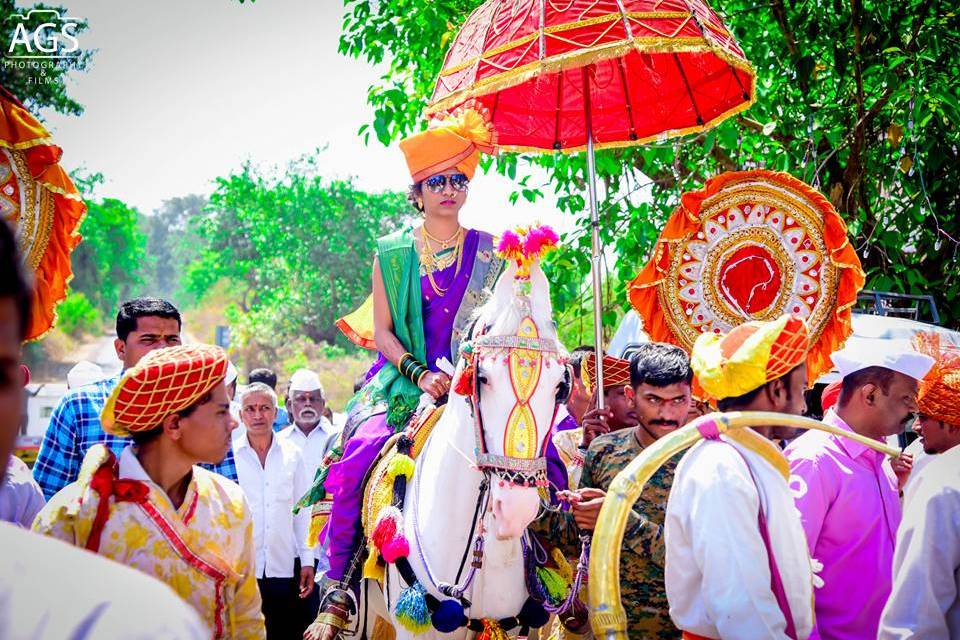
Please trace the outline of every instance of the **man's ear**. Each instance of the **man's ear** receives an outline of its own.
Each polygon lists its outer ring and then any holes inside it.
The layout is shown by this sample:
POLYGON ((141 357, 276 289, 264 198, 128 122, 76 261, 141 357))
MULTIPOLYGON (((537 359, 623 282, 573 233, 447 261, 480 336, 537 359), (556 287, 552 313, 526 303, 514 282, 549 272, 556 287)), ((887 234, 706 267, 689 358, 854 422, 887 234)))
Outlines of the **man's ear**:
POLYGON ((632 402, 635 402, 636 395, 633 389, 630 385, 624 385, 624 393, 627 399, 632 402))
POLYGON ((125 351, 125 342, 117 337, 114 341, 114 345, 117 356, 121 361, 124 359, 125 351))
POLYGON ((781 409, 786 397, 784 376, 774 380, 767 384, 764 392, 771 407, 775 410, 781 409))
POLYGON ((864 404, 871 407, 876 406, 878 387, 872 383, 868 383, 859 389, 858 391, 864 404))
POLYGON ((179 414, 173 413, 163 419, 162 426, 165 433, 173 440, 179 440, 182 436, 182 418, 179 414))

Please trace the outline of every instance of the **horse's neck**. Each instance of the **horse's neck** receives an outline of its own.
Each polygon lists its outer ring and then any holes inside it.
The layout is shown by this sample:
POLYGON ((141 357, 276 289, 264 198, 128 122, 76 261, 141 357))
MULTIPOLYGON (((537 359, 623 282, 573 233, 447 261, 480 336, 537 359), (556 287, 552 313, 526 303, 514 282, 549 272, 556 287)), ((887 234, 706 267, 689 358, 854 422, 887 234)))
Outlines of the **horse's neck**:
MULTIPOLYGON (((452 412, 441 419, 419 457, 413 482, 411 503, 415 509, 417 544, 411 545, 426 557, 436 580, 454 584, 465 553, 472 544, 471 529, 474 537, 480 530, 473 527, 483 476, 475 467, 475 437, 468 413, 462 411, 458 417, 452 412)), ((500 541, 489 531, 485 536, 483 565, 466 594, 478 605, 485 599, 477 590, 491 589, 484 574, 498 583, 505 569, 514 574, 521 554, 519 540, 500 541)), ((521 604, 526 590, 521 580, 512 580, 506 591, 517 590, 521 604)), ((471 554, 469 550, 459 579, 461 583, 470 570, 471 554)), ((480 512, 479 516, 488 527, 492 522, 492 514, 480 512)), ((429 577, 418 568, 423 584, 428 584, 429 577)), ((464 402, 461 397, 453 397, 450 402, 464 402)), ((509 593, 500 593, 501 597, 511 598, 509 593)))

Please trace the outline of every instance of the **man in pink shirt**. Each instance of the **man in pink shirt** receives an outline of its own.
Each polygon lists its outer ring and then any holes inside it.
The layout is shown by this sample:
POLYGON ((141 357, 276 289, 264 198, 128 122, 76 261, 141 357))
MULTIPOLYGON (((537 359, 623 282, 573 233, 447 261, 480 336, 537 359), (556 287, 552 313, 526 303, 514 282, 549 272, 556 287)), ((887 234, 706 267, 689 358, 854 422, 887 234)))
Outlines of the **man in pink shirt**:
MULTIPOLYGON (((891 466, 885 463, 882 454, 850 440, 819 431, 808 431, 785 450, 791 469, 791 485, 813 559, 822 563, 822 586, 815 590, 816 627, 811 637, 834 640, 860 640, 877 637, 880 616, 891 589, 894 545, 901 516, 897 479, 891 466)), ((879 342, 838 352, 831 356, 843 379, 837 405, 823 417, 824 422, 879 440, 901 432, 915 419, 917 384, 932 366, 933 358, 887 342, 879 342)))

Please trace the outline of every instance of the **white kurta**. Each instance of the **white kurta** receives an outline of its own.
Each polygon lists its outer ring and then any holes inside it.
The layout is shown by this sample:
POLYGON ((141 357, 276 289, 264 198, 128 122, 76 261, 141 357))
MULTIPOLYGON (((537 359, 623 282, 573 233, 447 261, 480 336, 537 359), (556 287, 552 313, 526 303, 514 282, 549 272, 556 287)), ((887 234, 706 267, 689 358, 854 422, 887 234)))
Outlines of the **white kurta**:
POLYGON ((933 458, 910 483, 905 496, 905 512, 897 538, 894 560, 894 582, 892 592, 882 615, 879 636, 880 640, 904 640, 910 638, 926 640, 944 640, 960 637, 960 525, 960 445, 933 458))
POLYGON ((0 523, 0 596, 0 638, 7 640, 91 640, 121 638, 135 640, 209 640, 211 633, 195 611, 166 585, 136 570, 57 540, 21 529, 7 523, 0 523))
POLYGON ((784 477, 760 456, 739 444, 704 441, 693 447, 678 464, 667 507, 665 527, 666 549, 665 581, 671 617, 679 629, 707 637, 740 640, 759 639, 786 639, 786 622, 772 590, 767 551, 758 529, 758 508, 762 499, 773 550, 799 639, 808 638, 813 626, 812 593, 812 572, 805 535, 795 508, 792 494, 784 477), (757 484, 752 479, 743 458, 747 459, 757 484))

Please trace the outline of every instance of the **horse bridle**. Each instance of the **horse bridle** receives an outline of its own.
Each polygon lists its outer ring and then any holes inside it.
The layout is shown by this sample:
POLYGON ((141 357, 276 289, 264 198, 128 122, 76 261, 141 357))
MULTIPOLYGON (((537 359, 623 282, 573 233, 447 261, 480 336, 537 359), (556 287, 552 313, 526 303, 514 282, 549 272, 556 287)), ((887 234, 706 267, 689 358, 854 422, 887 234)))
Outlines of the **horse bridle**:
MULTIPOLYGON (((513 366, 516 361, 531 374, 531 369, 536 368, 538 383, 540 371, 543 366, 550 367, 549 357, 554 357, 559 365, 564 367, 564 376, 557 391, 551 425, 555 420, 559 406, 565 402, 571 390, 571 373, 555 340, 533 336, 518 335, 492 336, 485 333, 488 327, 484 327, 479 335, 471 341, 469 349, 474 360, 472 392, 468 398, 474 420, 477 466, 483 473, 496 476, 504 483, 528 487, 547 488, 546 460, 544 454, 549 433, 538 443, 534 457, 520 457, 506 454, 506 436, 504 455, 488 452, 485 424, 480 406, 482 387, 480 361, 485 357, 503 357, 511 366, 511 381, 514 386, 515 404, 505 429, 509 430, 514 415, 519 415, 520 429, 529 428, 535 436, 538 432, 535 416, 528 406, 529 399, 536 387, 536 382, 524 392, 518 392, 517 385, 513 379, 513 366), (532 425, 523 425, 524 418, 532 418, 532 425), (535 366, 531 357, 536 359, 535 366)), ((521 321, 521 331, 525 324, 536 332, 536 326, 531 317, 527 316, 521 321)))

